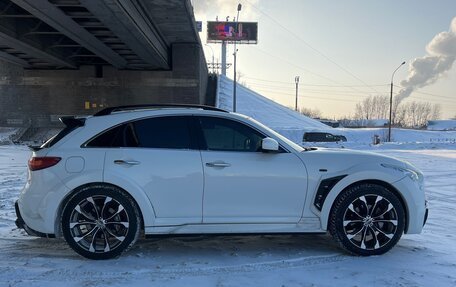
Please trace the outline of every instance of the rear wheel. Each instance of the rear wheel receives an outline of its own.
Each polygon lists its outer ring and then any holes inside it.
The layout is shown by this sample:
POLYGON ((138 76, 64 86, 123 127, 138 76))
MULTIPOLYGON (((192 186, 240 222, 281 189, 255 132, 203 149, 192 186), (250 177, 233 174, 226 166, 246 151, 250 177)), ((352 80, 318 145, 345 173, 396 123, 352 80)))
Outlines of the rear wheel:
POLYGON ((91 259, 110 259, 118 256, 131 247, 135 242, 139 236, 141 225, 141 219, 137 205, 128 194, 118 188, 111 186, 91 186, 83 189, 78 192, 69 200, 64 208, 61 223, 62 231, 65 239, 72 249, 82 256, 91 259))
POLYGON ((329 228, 330 233, 342 248, 354 254, 363 256, 378 255, 385 253, 395 245, 403 234, 405 226, 405 214, 403 206, 397 196, 384 187, 376 184, 360 184, 346 190, 336 199, 330 215, 329 228))

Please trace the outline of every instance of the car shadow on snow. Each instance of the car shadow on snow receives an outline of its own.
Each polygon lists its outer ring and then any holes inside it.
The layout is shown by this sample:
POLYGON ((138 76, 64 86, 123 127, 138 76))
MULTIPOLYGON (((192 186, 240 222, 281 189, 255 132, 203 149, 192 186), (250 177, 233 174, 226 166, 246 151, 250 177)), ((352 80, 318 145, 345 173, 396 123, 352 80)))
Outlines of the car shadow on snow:
MULTIPOLYGON (((279 235, 188 235, 183 236, 177 235, 170 235, 139 239, 134 246, 116 260, 126 260, 133 258, 142 259, 158 259, 169 264, 178 263, 185 261, 217 261, 215 263, 221 263, 227 260, 231 261, 236 258, 250 259, 255 262, 264 260, 285 260, 310 256, 325 256, 344 253, 336 245, 330 236, 325 234, 281 234, 279 235)), ((2 247, 0 253, 1 257, 8 256, 18 258, 24 257, 63 258, 70 259, 85 260, 72 251, 63 239, 36 238, 17 234, 10 237, 0 239, 2 247)))

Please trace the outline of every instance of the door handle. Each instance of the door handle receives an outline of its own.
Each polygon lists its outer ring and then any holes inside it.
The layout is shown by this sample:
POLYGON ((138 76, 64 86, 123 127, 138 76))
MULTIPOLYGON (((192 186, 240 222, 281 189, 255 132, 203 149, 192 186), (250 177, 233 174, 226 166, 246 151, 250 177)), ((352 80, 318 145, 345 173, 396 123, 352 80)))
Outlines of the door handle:
POLYGON ((219 168, 230 167, 231 165, 231 164, 224 162, 209 162, 211 163, 206 163, 206 166, 211 167, 221 167, 219 168))
POLYGON ((139 165, 140 163, 139 161, 129 160, 114 160, 115 165, 116 164, 123 165, 139 165))

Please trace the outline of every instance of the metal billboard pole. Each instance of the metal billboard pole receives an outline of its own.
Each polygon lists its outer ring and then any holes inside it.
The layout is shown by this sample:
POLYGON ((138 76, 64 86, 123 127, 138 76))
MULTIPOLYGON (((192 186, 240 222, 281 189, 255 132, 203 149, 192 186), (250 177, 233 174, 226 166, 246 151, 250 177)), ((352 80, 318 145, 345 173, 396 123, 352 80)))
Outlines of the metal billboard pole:
POLYGON ((227 65, 226 60, 227 46, 226 41, 222 41, 222 62, 221 71, 222 75, 226 76, 227 65))

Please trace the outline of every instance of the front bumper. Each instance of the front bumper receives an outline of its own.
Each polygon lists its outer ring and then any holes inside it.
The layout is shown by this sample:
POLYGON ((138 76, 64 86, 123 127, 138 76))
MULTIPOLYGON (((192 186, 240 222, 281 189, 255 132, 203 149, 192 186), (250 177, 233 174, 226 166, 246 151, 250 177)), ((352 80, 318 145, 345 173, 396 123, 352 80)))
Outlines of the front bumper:
POLYGON ((17 218, 15 222, 16 226, 21 229, 24 229, 28 235, 39 237, 54 238, 55 238, 55 235, 53 234, 47 234, 39 232, 30 228, 24 221, 21 215, 18 202, 17 200, 15 203, 15 210, 17 218))
POLYGON ((420 234, 427 219, 428 209, 426 202, 425 193, 424 187, 422 182, 418 182, 414 181, 407 176, 402 179, 396 182, 392 183, 393 187, 399 191, 404 203, 405 203, 407 219, 408 223, 406 227, 405 234, 420 234))

